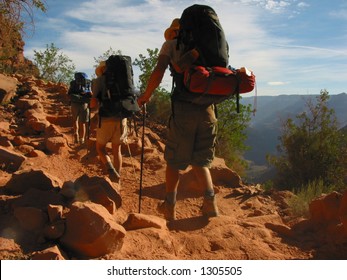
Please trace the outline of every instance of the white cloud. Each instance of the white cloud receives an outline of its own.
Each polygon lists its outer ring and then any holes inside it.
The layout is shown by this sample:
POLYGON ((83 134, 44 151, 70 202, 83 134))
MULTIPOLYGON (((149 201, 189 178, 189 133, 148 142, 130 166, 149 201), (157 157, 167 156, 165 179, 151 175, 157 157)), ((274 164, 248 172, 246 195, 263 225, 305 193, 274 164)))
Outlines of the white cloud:
MULTIPOLYGON (((241 3, 244 5, 249 5, 249 6, 262 8, 269 12, 279 14, 285 12, 289 12, 295 14, 296 14, 302 9, 310 7, 310 6, 307 2, 302 1, 298 3, 297 4, 298 0, 234 0, 236 1, 232 1, 237 4, 241 3)), ((223 2, 223 0, 219 0, 221 1, 211 1, 211 5, 215 5, 216 2, 223 2)))
POLYGON ((347 20, 347 9, 339 9, 341 10, 331 12, 330 15, 331 16, 335 18, 343 20, 347 20))
POLYGON ((291 4, 287 1, 281 1, 267 0, 265 6, 266 9, 271 11, 274 12, 278 12, 283 10, 291 4))
POLYGON ((284 82, 278 81, 274 81, 272 82, 268 82, 268 85, 273 86, 280 86, 289 84, 291 82, 284 82))
POLYGON ((301 2, 297 4, 297 7, 302 9, 303 8, 307 8, 311 6, 305 2, 301 2))

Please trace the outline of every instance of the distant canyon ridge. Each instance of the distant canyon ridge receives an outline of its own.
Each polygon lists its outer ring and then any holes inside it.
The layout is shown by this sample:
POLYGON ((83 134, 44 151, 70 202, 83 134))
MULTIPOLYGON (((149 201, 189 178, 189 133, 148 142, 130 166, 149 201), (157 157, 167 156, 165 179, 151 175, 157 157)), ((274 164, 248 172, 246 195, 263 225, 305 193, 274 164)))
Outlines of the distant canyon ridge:
MULTIPOLYGON (((251 104, 253 107, 256 103, 256 112, 251 120, 250 125, 247 129, 247 139, 245 143, 251 149, 244 154, 244 158, 249 161, 252 169, 255 167, 263 166, 261 174, 267 167, 266 155, 269 154, 275 155, 277 152, 276 147, 279 143, 278 137, 281 135, 281 130, 283 122, 289 118, 295 119, 295 117, 306 109, 307 100, 311 99, 315 102, 317 95, 280 95, 276 96, 268 96, 246 97, 241 99, 241 103, 246 105, 251 104)), ((347 126, 347 116, 346 112, 347 104, 347 94, 345 93, 330 96, 328 103, 328 107, 334 109, 341 130, 347 126)), ((254 175, 254 170, 249 170, 258 181, 259 175, 254 175)))

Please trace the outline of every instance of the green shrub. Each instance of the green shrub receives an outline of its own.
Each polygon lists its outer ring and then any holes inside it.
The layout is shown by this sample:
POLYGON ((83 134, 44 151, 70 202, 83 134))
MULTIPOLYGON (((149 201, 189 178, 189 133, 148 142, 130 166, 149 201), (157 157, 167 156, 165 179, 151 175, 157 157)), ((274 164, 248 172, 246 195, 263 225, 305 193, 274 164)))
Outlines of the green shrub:
POLYGON ((34 62, 40 72, 40 78, 49 81, 57 83, 61 82, 67 84, 72 80, 75 70, 75 66, 70 58, 62 52, 60 48, 57 48, 52 42, 50 45, 46 44, 46 48, 43 52, 34 50, 34 62))
POLYGON ((288 202, 289 206, 291 207, 292 213, 296 216, 300 216, 308 218, 309 214, 309 206, 310 202, 324 193, 328 193, 332 191, 333 190, 329 188, 324 186, 324 181, 320 179, 310 182, 306 185, 302 186, 299 190, 295 191, 296 190, 293 191, 295 195, 288 202))
POLYGON ((312 182, 322 179, 325 185, 339 187, 344 186, 344 182, 347 166, 347 145, 346 138, 340 129, 333 109, 328 108, 328 103, 329 95, 326 90, 322 90, 320 96, 316 97, 317 101, 308 100, 306 110, 300 114, 296 116, 296 120, 290 119, 286 120, 283 126, 283 133, 280 137, 280 145, 278 146, 279 156, 269 156, 268 161, 277 169, 277 176, 275 180, 276 188, 283 189, 291 189, 297 186, 307 185, 312 182))

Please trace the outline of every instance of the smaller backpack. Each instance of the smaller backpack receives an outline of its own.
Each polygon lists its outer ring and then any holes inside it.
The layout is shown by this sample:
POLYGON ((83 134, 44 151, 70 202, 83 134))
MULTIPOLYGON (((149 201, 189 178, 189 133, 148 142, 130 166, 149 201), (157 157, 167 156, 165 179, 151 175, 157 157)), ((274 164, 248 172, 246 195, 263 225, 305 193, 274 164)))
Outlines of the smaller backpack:
POLYGON ((74 79, 70 84, 69 92, 67 93, 71 96, 71 100, 72 102, 81 103, 87 103, 90 101, 91 93, 91 82, 88 78, 87 74, 82 72, 76 72, 74 75, 74 79))
POLYGON ((136 112, 140 110, 137 101, 137 96, 135 92, 133 80, 133 73, 131 57, 123 55, 111 55, 106 61, 106 69, 103 75, 104 77, 105 86, 99 98, 101 102, 99 113, 100 117, 112 117, 114 116, 124 118, 130 117, 136 112))
POLYGON ((87 81, 88 77, 86 73, 80 72, 76 72, 74 75, 74 76, 76 83, 76 84, 80 90, 83 90, 87 85, 87 81))

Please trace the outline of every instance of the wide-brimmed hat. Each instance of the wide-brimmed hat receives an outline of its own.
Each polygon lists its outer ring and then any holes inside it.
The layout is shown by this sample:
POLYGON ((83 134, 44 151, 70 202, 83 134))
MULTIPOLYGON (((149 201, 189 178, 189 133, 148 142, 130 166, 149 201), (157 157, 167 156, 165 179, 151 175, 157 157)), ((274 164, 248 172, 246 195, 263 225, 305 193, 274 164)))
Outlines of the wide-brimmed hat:
POLYGON ((105 61, 101 61, 97 67, 96 66, 95 73, 98 77, 102 75, 104 72, 106 68, 106 63, 105 61))
POLYGON ((175 18, 172 22, 169 28, 166 29, 164 33, 164 36, 166 40, 170 40, 174 39, 177 35, 177 31, 178 31, 180 26, 179 22, 179 18, 175 18))

